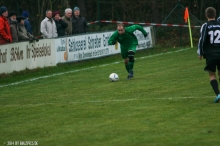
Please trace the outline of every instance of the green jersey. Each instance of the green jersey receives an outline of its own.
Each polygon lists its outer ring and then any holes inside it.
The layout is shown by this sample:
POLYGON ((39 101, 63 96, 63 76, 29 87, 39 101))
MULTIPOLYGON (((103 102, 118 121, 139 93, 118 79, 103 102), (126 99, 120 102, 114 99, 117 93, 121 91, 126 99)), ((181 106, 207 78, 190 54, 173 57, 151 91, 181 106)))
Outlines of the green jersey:
POLYGON ((138 45, 138 41, 136 37, 133 33, 133 32, 137 30, 141 31, 144 35, 147 35, 147 33, 143 28, 142 26, 137 25, 133 25, 129 27, 126 27, 125 29, 125 33, 121 35, 117 32, 119 31, 115 31, 109 39, 108 42, 109 45, 114 45, 116 42, 117 40, 120 44, 121 48, 121 50, 128 49, 134 45, 138 45))

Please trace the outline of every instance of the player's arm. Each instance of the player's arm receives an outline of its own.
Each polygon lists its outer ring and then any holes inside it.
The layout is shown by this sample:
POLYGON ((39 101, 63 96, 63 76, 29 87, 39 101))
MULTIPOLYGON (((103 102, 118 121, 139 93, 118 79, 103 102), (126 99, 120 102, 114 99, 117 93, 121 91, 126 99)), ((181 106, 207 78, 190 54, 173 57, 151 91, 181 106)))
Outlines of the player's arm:
POLYGON ((204 24, 203 24, 200 30, 200 39, 199 40, 197 53, 199 57, 200 61, 202 59, 202 55, 204 58, 204 44, 206 39, 206 35, 207 23, 206 23, 204 24))
POLYGON ((141 31, 146 38, 148 35, 148 34, 144 29, 142 26, 138 25, 133 25, 129 27, 128 31, 131 31, 132 33, 137 30, 141 31))
POLYGON ((202 57, 200 54, 199 44, 198 43, 197 55, 198 53, 198 57, 201 61, 202 57))
POLYGON ((116 43, 118 35, 118 32, 116 30, 109 39, 108 42, 109 45, 114 45, 116 43))

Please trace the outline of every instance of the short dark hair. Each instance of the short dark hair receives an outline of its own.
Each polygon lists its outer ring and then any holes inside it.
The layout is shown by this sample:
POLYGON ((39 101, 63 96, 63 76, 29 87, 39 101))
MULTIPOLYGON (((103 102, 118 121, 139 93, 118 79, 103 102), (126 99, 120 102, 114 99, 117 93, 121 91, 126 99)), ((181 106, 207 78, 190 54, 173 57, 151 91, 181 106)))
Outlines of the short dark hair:
POLYGON ((215 18, 216 14, 216 9, 212 7, 208 7, 205 11, 206 16, 209 18, 215 18))

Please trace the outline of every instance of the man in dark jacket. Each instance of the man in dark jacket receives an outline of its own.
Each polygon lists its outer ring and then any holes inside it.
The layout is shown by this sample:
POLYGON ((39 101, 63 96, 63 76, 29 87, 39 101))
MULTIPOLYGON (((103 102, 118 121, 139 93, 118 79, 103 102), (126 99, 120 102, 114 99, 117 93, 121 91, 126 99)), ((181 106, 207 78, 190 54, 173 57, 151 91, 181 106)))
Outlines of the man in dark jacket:
POLYGON ((29 32, 32 36, 33 34, 33 30, 30 22, 29 21, 29 13, 27 11, 23 11, 22 14, 23 17, 25 17, 24 24, 25 27, 28 33, 29 32))
POLYGON ((53 13, 53 18, 56 24, 57 31, 58 35, 58 38, 60 36, 64 36, 65 34, 65 28, 68 27, 68 24, 63 20, 62 19, 60 16, 60 13, 57 11, 53 13))
POLYGON ((25 17, 21 16, 17 16, 17 19, 16 17, 18 24, 18 31, 19 41, 23 41, 28 40, 31 44, 34 40, 38 41, 38 39, 36 38, 26 30, 24 22, 25 22, 25 17))
POLYGON ((66 9, 65 10, 65 14, 62 18, 62 20, 66 22, 68 25, 65 29, 65 34, 68 35, 72 35, 72 9, 68 8, 66 9))
POLYGON ((10 30, 12 38, 12 42, 18 42, 18 24, 16 18, 16 13, 14 10, 10 12, 9 15, 9 21, 8 19, 10 26, 10 30))
POLYGON ((72 22, 73 24, 73 32, 71 33, 75 34, 86 33, 87 31, 87 23, 85 18, 80 15, 80 9, 77 7, 75 7, 73 11, 74 11, 74 14, 72 22))

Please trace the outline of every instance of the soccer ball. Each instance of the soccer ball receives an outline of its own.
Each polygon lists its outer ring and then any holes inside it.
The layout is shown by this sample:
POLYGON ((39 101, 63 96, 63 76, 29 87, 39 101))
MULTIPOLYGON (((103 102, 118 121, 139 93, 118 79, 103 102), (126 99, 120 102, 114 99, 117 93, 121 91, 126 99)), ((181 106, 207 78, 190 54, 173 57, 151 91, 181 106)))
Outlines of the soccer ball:
POLYGON ((119 80, 119 76, 115 73, 111 73, 109 77, 109 78, 111 82, 115 82, 119 80))

